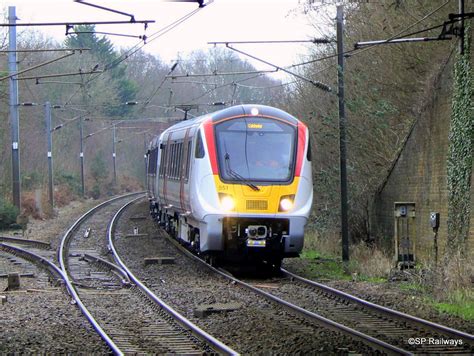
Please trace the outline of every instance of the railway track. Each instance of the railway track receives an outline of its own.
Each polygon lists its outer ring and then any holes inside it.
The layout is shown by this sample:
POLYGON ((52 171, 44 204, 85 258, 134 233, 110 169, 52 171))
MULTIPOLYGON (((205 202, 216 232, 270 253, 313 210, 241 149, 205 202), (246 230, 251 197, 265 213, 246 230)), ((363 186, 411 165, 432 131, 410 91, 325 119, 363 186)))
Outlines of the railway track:
MULTIPOLYGON (((56 255, 55 250, 52 249, 50 244, 39 241, 12 237, 0 236, 0 249, 3 253, 3 257, 8 260, 13 264, 20 277, 37 278, 39 282, 45 285, 50 284, 56 286, 62 282, 62 273, 54 263, 56 255), (47 272, 47 274, 41 273, 37 273, 37 267, 47 272)), ((7 274, 0 273, 5 278, 7 274)))
POLYGON ((145 282, 148 288, 197 325, 242 354, 275 353, 293 354, 321 353, 359 353, 364 354, 373 353, 374 349, 358 341, 328 329, 293 313, 285 311, 277 304, 256 296, 255 292, 246 290, 211 270, 207 265, 188 257, 169 243, 164 232, 156 229, 156 225, 149 217, 135 222, 142 232, 141 236, 126 236, 131 228, 126 221, 143 214, 147 206, 138 204, 133 209, 127 210, 117 227, 117 236, 116 247, 133 273, 145 282), (173 264, 149 264, 144 262, 155 258, 173 259, 173 264))
POLYGON ((0 282, 2 294, 2 317, 0 321, 0 354, 25 353, 29 354, 46 353, 56 354, 95 353, 106 353, 108 349, 100 338, 83 325, 83 317, 77 309, 71 306, 68 302, 63 273, 55 263, 55 252, 48 244, 38 241, 13 238, 1 237, 0 248, 0 275, 5 278, 15 274, 20 277, 18 285, 10 290, 10 282, 3 293, 6 284, 6 280, 0 282))
POLYGON ((256 280, 243 280, 235 278, 232 274, 224 270, 214 268, 195 256, 178 244, 175 240, 171 240, 177 247, 190 257, 203 263, 210 269, 235 283, 260 295, 290 311, 314 322, 320 323, 326 327, 346 334, 353 338, 365 343, 374 349, 389 354, 474 354, 474 336, 469 334, 380 306, 318 283, 310 281, 282 269, 283 278, 279 278, 268 281, 256 280))
POLYGON ((218 349, 219 342, 210 343, 195 332, 191 333, 189 327, 183 327, 183 320, 176 321, 177 315, 170 314, 168 310, 154 298, 144 293, 139 281, 130 281, 127 273, 120 267, 108 261, 109 250, 107 234, 112 237, 114 222, 108 223, 112 215, 115 221, 120 214, 115 212, 124 205, 125 201, 131 202, 143 198, 127 195, 104 203, 91 210, 76 221, 66 233, 61 243, 59 257, 62 273, 67 276, 66 285, 74 300, 96 330, 116 354, 141 353, 153 353, 198 354, 218 352, 234 353, 223 345, 218 349), (108 224, 108 234, 105 228, 108 224))
POLYGON ((17 259, 17 257, 39 267, 48 272, 50 278, 47 282, 55 286, 60 285, 63 281, 63 275, 61 270, 53 263, 55 252, 51 248, 49 244, 38 241, 4 237, 0 237, 0 250, 15 257, 7 257, 12 262, 17 265, 20 265, 23 272, 19 275, 33 276, 35 275, 34 271, 31 267, 31 265, 25 264, 17 259), (18 245, 25 245, 29 247, 27 250, 18 245))
POLYGON ((286 278, 277 282, 277 288, 270 289, 270 293, 294 302, 295 304, 307 306, 319 313, 334 316, 342 323, 397 346, 405 348, 408 352, 430 354, 474 354, 474 335, 470 334, 435 323, 387 308, 367 301, 336 289, 327 286, 301 277, 283 269, 282 273, 286 278), (291 285, 297 287, 300 293, 294 293, 293 287, 287 288, 291 285))
MULTIPOLYGON (((67 274, 69 292, 97 331, 115 353, 176 353, 197 354, 218 352, 230 354, 236 352, 202 330, 178 313, 150 290, 161 287, 145 277, 146 283, 137 279, 132 271, 124 263, 115 246, 115 231, 121 214, 134 200, 132 195, 109 201, 93 209, 80 218, 65 235, 60 251, 61 270, 54 265, 54 252, 48 244, 30 240, 0 237, 0 250, 39 265, 48 270, 50 281, 56 285, 67 274), (111 262, 110 256, 114 258, 116 264, 111 262), (28 250, 24 250, 20 246, 26 246, 28 250)), ((307 280, 282 269, 282 277, 269 280, 239 280, 225 271, 215 269, 193 256, 203 266, 231 282, 225 288, 235 289, 235 284, 258 294, 292 314, 307 320, 310 324, 304 324, 296 318, 293 325, 282 316, 268 318, 276 321, 287 328, 298 328, 302 335, 314 333, 310 325, 315 323, 344 334, 369 346, 373 351, 377 350, 387 354, 474 354, 473 336, 468 334, 381 307, 326 286, 307 280), (451 340, 456 341, 456 345, 447 344, 451 340)), ((365 352, 351 345, 347 352, 365 352)), ((131 233, 130 216, 128 222, 120 221, 131 233)), ((120 231, 122 242, 131 242, 120 231)), ((170 240, 188 255, 175 240, 170 240)), ((164 294, 171 293, 165 289, 164 294)))
POLYGON ((319 324, 325 328, 338 332, 345 335, 354 340, 364 343, 372 349, 372 353, 378 351, 390 355, 411 355, 412 353, 400 347, 396 346, 347 326, 334 320, 334 318, 328 318, 307 308, 298 305, 286 299, 280 298, 265 289, 275 289, 274 285, 270 286, 267 282, 262 283, 253 281, 249 282, 236 278, 230 273, 224 269, 216 268, 210 265, 203 260, 189 252, 183 247, 171 240, 174 243, 188 256, 205 265, 206 267, 237 285, 253 292, 293 314, 297 315, 313 323, 319 324))

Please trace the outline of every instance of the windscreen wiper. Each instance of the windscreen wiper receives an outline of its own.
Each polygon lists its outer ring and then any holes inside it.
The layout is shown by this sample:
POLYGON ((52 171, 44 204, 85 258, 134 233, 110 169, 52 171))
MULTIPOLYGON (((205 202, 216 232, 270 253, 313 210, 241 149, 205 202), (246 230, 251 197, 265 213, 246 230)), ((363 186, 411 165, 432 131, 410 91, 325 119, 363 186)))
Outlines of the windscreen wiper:
POLYGON ((225 161, 225 164, 226 172, 235 179, 242 182, 248 186, 253 190, 256 191, 260 191, 260 188, 259 188, 248 180, 233 170, 230 166, 230 157, 228 153, 226 152, 224 157, 225 161))

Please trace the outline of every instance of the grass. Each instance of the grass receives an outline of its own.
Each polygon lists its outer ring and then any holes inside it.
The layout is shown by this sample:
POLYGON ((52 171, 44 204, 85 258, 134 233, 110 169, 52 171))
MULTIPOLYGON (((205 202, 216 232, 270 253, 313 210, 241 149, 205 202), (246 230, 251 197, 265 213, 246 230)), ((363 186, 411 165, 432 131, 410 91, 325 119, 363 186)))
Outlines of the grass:
POLYGON ((364 281, 372 283, 383 283, 387 282, 387 278, 385 277, 373 277, 361 276, 357 278, 360 281, 364 281))
POLYGON ((386 282, 388 274, 390 270, 390 261, 380 250, 366 245, 362 243, 351 247, 350 263, 346 266, 342 261, 340 257, 340 240, 336 235, 323 237, 320 236, 316 233, 309 233, 305 241, 305 248, 300 257, 312 261, 309 273, 312 277, 320 279, 341 280, 349 280, 366 281, 376 283, 381 283, 386 282))
POLYGON ((440 303, 436 303, 432 304, 434 308, 443 313, 447 313, 448 314, 457 316, 469 321, 474 321, 474 301, 470 301, 472 302, 467 302, 460 304, 440 303))
POLYGON ((432 301, 430 303, 434 308, 440 312, 449 314, 457 316, 464 319, 468 321, 474 321, 474 292, 471 288, 471 290, 458 290, 450 294, 448 300, 440 302, 432 301))
MULTIPOLYGON (((474 265, 463 254, 454 254, 441 268, 421 263, 407 281, 398 283, 399 290, 411 295, 416 294, 437 311, 458 317, 468 321, 474 321, 474 292, 471 279, 474 274, 474 265)), ((308 278, 319 280, 346 280, 362 281, 374 283, 385 283, 393 265, 391 258, 380 249, 362 243, 350 246, 350 262, 346 267, 340 259, 341 242, 337 234, 321 236, 314 232, 306 234, 305 247, 301 255, 302 259, 309 260, 307 274, 308 278)))
POLYGON ((318 259, 322 258, 322 256, 320 252, 315 250, 303 250, 300 257, 304 259, 318 259))
POLYGON ((342 261, 338 261, 337 259, 325 258, 319 257, 319 252, 312 250, 302 254, 301 258, 311 260, 311 263, 309 264, 308 277, 312 279, 325 280, 351 280, 351 276, 345 273, 344 268, 342 261))
POLYGON ((422 293, 426 291, 425 287, 420 284, 411 282, 400 282, 398 285, 399 289, 403 291, 412 292, 422 293))

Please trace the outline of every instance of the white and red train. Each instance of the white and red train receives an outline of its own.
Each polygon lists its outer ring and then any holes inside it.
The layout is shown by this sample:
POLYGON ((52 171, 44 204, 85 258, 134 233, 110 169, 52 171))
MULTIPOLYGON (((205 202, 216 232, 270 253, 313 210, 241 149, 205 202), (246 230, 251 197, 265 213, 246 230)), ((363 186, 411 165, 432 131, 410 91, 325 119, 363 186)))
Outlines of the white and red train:
POLYGON ((287 113, 272 107, 257 105, 239 105, 175 124, 153 139, 148 150, 147 181, 151 212, 166 230, 214 263, 220 260, 231 261, 261 261, 273 267, 279 267, 283 258, 299 256, 303 246, 305 226, 311 209, 313 192, 308 128, 303 123, 287 113))

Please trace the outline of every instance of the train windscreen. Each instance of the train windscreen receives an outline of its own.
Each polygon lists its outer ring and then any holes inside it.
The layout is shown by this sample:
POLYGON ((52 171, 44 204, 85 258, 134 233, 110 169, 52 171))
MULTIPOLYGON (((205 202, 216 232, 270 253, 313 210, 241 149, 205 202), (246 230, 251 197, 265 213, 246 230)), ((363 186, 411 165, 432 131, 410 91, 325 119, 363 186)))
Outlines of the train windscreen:
POLYGON ((225 181, 283 182, 289 182, 293 176, 296 139, 296 127, 285 122, 272 119, 257 117, 242 117, 221 122, 217 124, 215 128, 220 177, 225 181))

